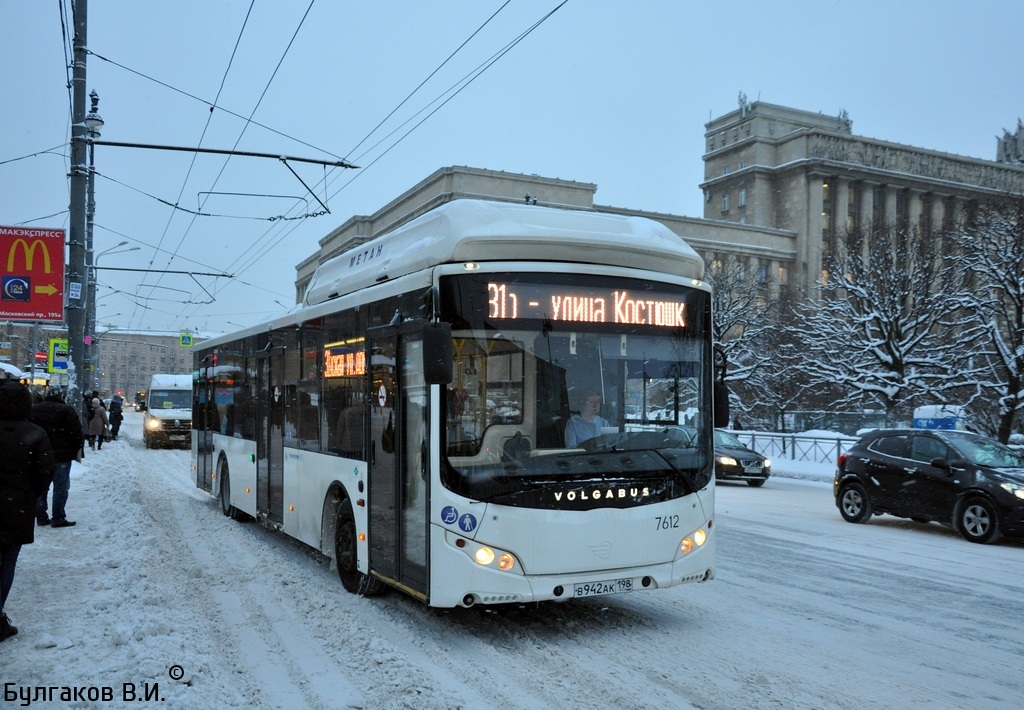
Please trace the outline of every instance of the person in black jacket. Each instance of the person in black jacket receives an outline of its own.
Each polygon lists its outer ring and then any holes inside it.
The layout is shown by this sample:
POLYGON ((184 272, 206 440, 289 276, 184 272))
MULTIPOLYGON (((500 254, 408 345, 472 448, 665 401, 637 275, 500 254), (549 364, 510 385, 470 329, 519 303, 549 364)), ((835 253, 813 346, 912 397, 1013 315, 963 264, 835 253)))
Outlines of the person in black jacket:
MULTIPOLYGON (((67 520, 65 509, 70 487, 70 474, 73 461, 79 458, 84 441, 79 415, 73 407, 65 402, 61 389, 57 387, 49 387, 43 402, 33 405, 31 410, 30 421, 45 429, 49 438, 55 462, 53 480, 52 515, 52 526, 56 528, 73 526, 76 522, 67 520)), ((51 525, 51 520, 47 513, 47 493, 45 490, 37 501, 35 512, 37 523, 41 525, 51 525)))
POLYGON ((114 395, 109 406, 108 418, 110 423, 111 431, 111 440, 117 440, 119 429, 123 420, 123 407, 121 395, 114 395))
POLYGON ((18 630, 11 623, 4 610, 14 578, 17 559, 22 546, 34 542, 34 513, 38 497, 46 491, 52 479, 54 462, 49 440, 45 430, 29 421, 33 398, 28 389, 17 381, 9 380, 0 384, 0 490, 0 641, 16 634, 18 630))

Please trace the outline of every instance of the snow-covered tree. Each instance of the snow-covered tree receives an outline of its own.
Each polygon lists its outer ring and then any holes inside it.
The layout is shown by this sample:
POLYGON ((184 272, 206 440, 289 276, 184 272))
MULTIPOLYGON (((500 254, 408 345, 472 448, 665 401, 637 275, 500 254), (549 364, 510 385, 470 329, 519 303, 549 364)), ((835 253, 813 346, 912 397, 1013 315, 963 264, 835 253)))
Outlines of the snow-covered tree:
POLYGON ((983 401, 994 402, 990 418, 995 420, 995 436, 1004 443, 1008 441, 1017 415, 1024 407, 1024 198, 1017 196, 983 205, 972 214, 956 237, 960 257, 949 268, 964 279, 960 303, 977 319, 971 337, 963 339, 970 345, 975 366, 984 369, 978 383, 987 396, 983 401))
POLYGON ((816 299, 805 299, 795 306, 794 326, 781 354, 798 373, 804 395, 825 394, 831 407, 884 407, 887 424, 896 424, 913 404, 940 401, 946 391, 965 385, 961 352, 955 344, 944 338, 944 324, 960 306, 946 280, 948 273, 941 265, 947 248, 939 234, 878 224, 867 230, 853 230, 836 238, 826 251, 816 299))
POLYGON ((734 420, 773 422, 770 413, 777 410, 777 393, 773 386, 776 381, 771 374, 777 371, 774 339, 778 334, 775 318, 777 306, 770 277, 750 272, 745 264, 735 259, 714 259, 707 264, 706 278, 713 287, 712 308, 712 325, 714 341, 724 361, 724 379, 732 394, 730 401, 734 420))

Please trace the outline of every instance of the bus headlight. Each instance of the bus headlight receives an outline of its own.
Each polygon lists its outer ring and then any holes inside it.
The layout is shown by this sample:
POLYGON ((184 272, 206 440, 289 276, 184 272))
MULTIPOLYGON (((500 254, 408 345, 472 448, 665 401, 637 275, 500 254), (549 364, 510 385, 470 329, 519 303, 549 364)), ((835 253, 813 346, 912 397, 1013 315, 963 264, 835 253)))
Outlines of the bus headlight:
POLYGON ((515 555, 510 552, 479 544, 465 538, 452 536, 448 539, 450 544, 454 543, 454 547, 460 549, 478 564, 482 566, 507 572, 524 573, 519 569, 520 565, 515 555))
POLYGON ((680 543, 680 550, 684 555, 704 545, 707 539, 707 531, 702 528, 695 531, 690 535, 686 536, 680 543))

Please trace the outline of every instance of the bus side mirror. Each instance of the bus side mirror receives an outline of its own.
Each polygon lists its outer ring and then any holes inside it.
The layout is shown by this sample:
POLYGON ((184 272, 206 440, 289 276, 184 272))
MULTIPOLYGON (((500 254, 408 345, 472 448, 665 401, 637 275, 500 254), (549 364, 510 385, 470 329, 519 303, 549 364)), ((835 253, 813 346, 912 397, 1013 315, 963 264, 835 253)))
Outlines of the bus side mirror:
POLYGON ((727 428, 729 421, 729 394, 728 389, 724 383, 716 381, 713 385, 714 428, 727 428))
POLYGON ((440 322, 424 323, 422 338, 423 342, 423 361, 424 379, 427 384, 449 385, 452 380, 452 363, 453 357, 451 327, 448 323, 440 322))

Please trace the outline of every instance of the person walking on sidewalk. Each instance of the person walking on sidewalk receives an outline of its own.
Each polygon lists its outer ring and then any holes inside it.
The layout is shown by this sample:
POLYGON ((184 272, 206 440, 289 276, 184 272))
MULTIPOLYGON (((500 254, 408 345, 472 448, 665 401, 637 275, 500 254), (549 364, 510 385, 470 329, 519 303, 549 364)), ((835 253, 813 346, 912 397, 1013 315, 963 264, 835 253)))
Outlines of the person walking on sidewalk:
MULTIPOLYGON (((52 512, 52 526, 56 528, 73 526, 76 522, 67 520, 65 509, 70 487, 70 476, 72 462, 79 459, 84 440, 78 412, 70 405, 65 402, 62 390, 58 387, 51 387, 47 389, 44 401, 32 406, 30 420, 45 430, 48 434, 55 461, 53 481, 52 512)), ((35 512, 38 525, 51 525, 51 519, 47 514, 47 493, 45 490, 37 501, 35 512)))
POLYGON ((47 490, 53 476, 54 462, 49 440, 45 430, 29 421, 33 398, 27 387, 13 380, 0 384, 0 491, 0 642, 18 633, 4 611, 14 579, 17 560, 22 546, 34 542, 36 500, 47 490))
POLYGON ((98 397, 93 397, 91 404, 91 415, 88 422, 88 435, 90 448, 94 450, 100 450, 109 426, 109 422, 106 410, 105 410, 101 401, 98 397))
POLYGON ((117 440, 120 427, 123 420, 123 404, 121 396, 115 394, 110 402, 108 418, 110 423, 110 435, 111 440, 117 440))

